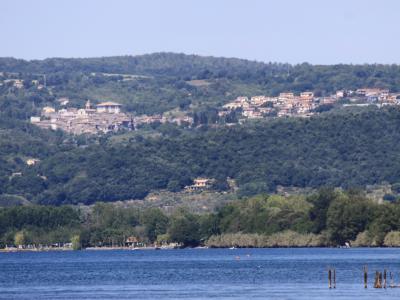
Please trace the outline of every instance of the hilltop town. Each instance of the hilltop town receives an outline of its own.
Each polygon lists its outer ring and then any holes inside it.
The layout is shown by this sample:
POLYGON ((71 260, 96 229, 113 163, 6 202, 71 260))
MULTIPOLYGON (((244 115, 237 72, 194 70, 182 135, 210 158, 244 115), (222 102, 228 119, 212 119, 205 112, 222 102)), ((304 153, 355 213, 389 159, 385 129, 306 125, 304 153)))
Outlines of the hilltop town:
MULTIPOLYGON (((161 115, 155 115, 149 116, 145 115, 135 116, 122 112, 121 109, 122 105, 114 102, 103 102, 93 106, 89 99, 84 108, 63 108, 57 111, 52 107, 44 107, 40 116, 34 116, 30 117, 31 123, 42 128, 55 130, 59 129, 72 134, 93 134, 115 132, 123 129, 128 130, 133 130, 143 124, 149 124, 157 122, 162 123, 175 123, 179 125, 186 123, 192 125, 193 121, 191 117, 171 118, 167 118, 161 115)), ((68 99, 62 98, 58 100, 64 105, 68 103, 68 99)))
POLYGON ((131 117, 120 111, 121 105, 113 102, 104 102, 97 105, 94 109, 89 100, 85 107, 80 109, 75 108, 61 109, 58 111, 51 107, 47 107, 43 108, 41 117, 31 117, 31 123, 40 127, 43 128, 55 130, 59 129, 74 134, 81 134, 85 133, 94 134, 101 132, 105 133, 111 131, 116 131, 122 128, 131 129, 133 128, 133 121, 131 117))
MULTIPOLYGON (((338 90, 335 94, 325 97, 316 97, 313 92, 309 91, 302 92, 298 95, 292 92, 281 93, 276 97, 262 95, 250 97, 240 96, 224 105, 218 111, 218 117, 222 120, 231 114, 235 114, 240 124, 247 119, 256 119, 290 117, 308 117, 336 106, 342 107, 375 105, 379 107, 390 105, 400 105, 400 93, 390 93, 388 89, 370 88, 362 88, 354 91, 350 90, 338 90)), ((136 116, 122 112, 122 105, 114 102, 102 102, 93 106, 88 99, 84 108, 63 108, 57 111, 52 107, 44 107, 40 116, 31 116, 31 123, 42 128, 55 130, 59 129, 74 134, 93 134, 115 132, 122 130, 134 130, 144 124, 161 123, 159 124, 172 123, 179 125, 191 126, 195 123, 189 112, 179 117, 167 117, 162 114, 136 116)), ((61 98, 57 100, 62 106, 69 103, 69 98, 61 98)))
MULTIPOLYGON (((210 80, 198 80, 186 81, 182 86, 186 89, 182 93, 173 87, 174 95, 169 97, 168 92, 157 102, 156 90, 167 90, 172 86, 165 88, 164 82, 158 82, 156 77, 139 75, 91 72, 83 76, 79 75, 79 83, 83 80, 89 80, 90 91, 100 82, 101 86, 112 87, 112 92, 98 97, 91 95, 83 90, 84 85, 74 86, 67 80, 61 80, 54 75, 42 73, 31 74, 11 72, 0 72, 0 92, 5 95, 26 95, 32 103, 31 123, 45 129, 60 130, 76 135, 85 134, 98 134, 112 132, 137 130, 146 125, 173 123, 185 127, 195 127, 203 125, 223 126, 243 123, 248 120, 269 119, 293 117, 308 117, 325 111, 353 106, 391 106, 400 104, 400 93, 391 92, 388 88, 369 87, 326 91, 315 89, 303 90, 287 88, 276 90, 282 92, 258 93, 254 90, 246 91, 244 95, 236 90, 234 94, 236 98, 229 99, 230 89, 224 94, 208 95, 204 103, 201 96, 195 96, 193 89, 199 91, 217 88, 216 81, 210 80), (127 91, 133 87, 139 92, 126 93, 116 98, 120 90, 127 91), (140 88, 152 86, 146 94, 141 94, 140 88), (77 93, 70 93, 78 86, 77 93), (41 100, 36 104, 37 99, 47 99, 41 100)), ((171 81, 170 85, 177 84, 171 81)))

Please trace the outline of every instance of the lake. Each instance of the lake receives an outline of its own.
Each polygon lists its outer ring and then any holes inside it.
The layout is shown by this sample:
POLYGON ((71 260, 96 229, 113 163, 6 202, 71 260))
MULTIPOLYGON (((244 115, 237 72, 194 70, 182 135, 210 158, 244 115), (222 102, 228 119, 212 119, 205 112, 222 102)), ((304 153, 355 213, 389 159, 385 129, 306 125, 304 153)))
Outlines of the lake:
POLYGON ((395 282, 400 285, 400 248, 342 249, 315 249, 203 249, 163 250, 141 250, 38 252, 0 253, 0 299, 210 299, 247 299, 251 298, 270 299, 373 299, 381 298, 391 299, 400 298, 400 288, 376 289, 372 288, 374 272, 386 268, 395 273, 395 282), (337 274, 337 288, 328 290, 327 266, 335 267, 337 274), (369 267, 369 288, 364 290, 362 268, 365 263, 369 267))

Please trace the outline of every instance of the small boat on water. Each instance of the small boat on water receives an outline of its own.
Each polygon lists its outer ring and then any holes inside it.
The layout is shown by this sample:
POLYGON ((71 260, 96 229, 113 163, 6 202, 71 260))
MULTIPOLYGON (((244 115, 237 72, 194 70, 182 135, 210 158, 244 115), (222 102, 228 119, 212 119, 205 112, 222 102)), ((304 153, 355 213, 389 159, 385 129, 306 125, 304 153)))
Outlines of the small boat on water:
POLYGON ((345 244, 341 246, 337 246, 340 248, 347 249, 351 248, 351 244, 349 242, 345 242, 345 244))

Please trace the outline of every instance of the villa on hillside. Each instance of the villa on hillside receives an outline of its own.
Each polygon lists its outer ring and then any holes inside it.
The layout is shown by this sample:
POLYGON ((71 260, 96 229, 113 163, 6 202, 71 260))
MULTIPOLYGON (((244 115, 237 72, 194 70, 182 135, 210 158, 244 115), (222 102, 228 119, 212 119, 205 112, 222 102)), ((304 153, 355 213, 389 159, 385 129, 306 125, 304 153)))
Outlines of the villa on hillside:
POLYGON ((114 102, 104 102, 96 105, 96 109, 98 113, 112 113, 116 114, 120 113, 122 105, 114 102))
POLYGON ((193 180, 193 184, 188 186, 185 186, 185 190, 190 191, 194 191, 205 190, 210 189, 215 180, 210 178, 197 178, 193 180))

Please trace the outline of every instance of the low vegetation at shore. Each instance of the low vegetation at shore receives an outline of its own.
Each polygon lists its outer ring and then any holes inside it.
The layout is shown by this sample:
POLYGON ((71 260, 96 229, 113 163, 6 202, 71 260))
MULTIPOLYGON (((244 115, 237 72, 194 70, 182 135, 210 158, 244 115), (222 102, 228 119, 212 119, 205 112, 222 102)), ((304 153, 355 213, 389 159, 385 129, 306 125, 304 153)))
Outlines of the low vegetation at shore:
POLYGON ((283 247, 322 247, 328 245, 328 241, 324 235, 318 235, 311 233, 307 233, 303 234, 289 230, 287 231, 275 233, 271 235, 257 234, 229 233, 218 235, 213 235, 205 242, 208 247, 226 248, 229 247, 256 247, 260 248, 283 247))
POLYGON ((162 210, 155 208, 142 209, 135 207, 125 207, 121 205, 98 203, 91 207, 55 206, 32 206, 5 208, 0 209, 0 248, 13 246, 37 248, 52 245, 68 245, 75 249, 90 247, 159 246, 174 243, 187 248, 202 245, 213 247, 321 247, 341 246, 348 243, 353 246, 384 246, 391 247, 400 246, 400 203, 386 201, 379 203, 368 199, 362 191, 349 190, 345 192, 324 188, 313 194, 294 196, 260 195, 244 199, 238 199, 222 206, 212 213, 194 214, 182 208, 171 214, 165 214, 162 210))

